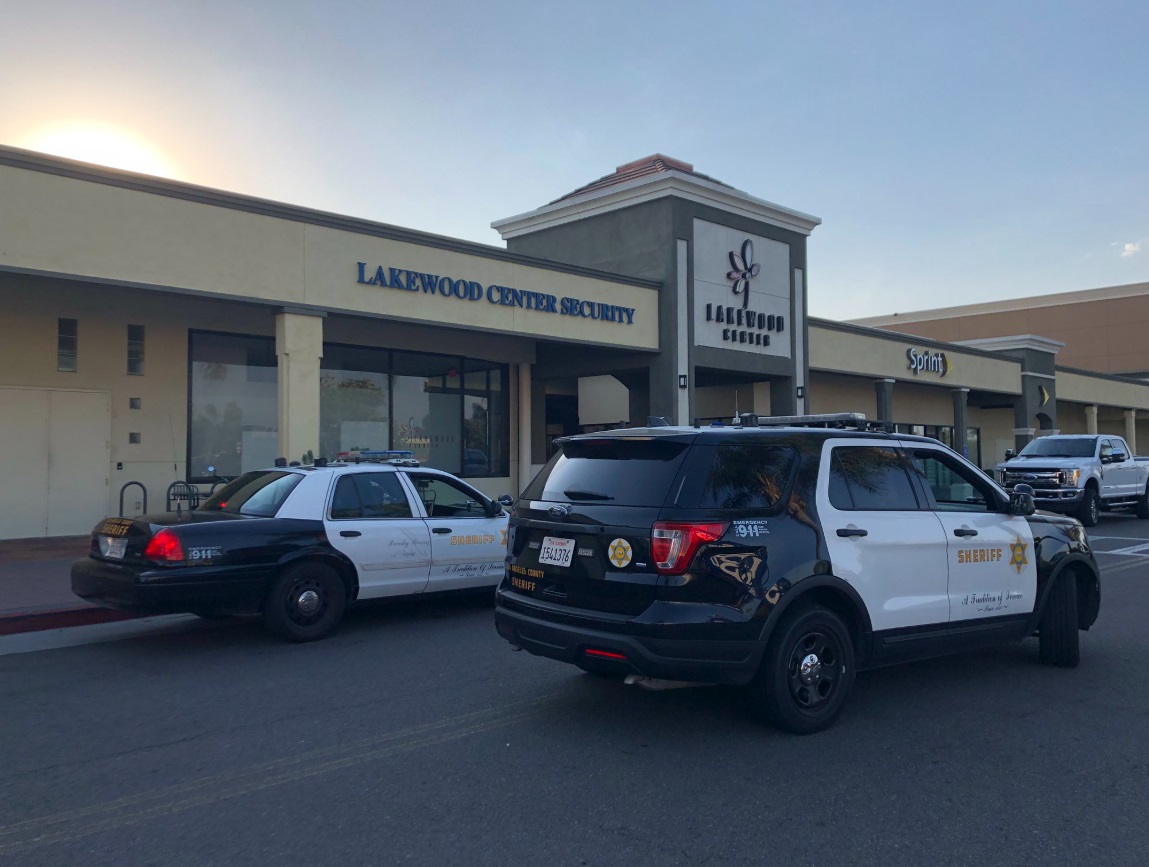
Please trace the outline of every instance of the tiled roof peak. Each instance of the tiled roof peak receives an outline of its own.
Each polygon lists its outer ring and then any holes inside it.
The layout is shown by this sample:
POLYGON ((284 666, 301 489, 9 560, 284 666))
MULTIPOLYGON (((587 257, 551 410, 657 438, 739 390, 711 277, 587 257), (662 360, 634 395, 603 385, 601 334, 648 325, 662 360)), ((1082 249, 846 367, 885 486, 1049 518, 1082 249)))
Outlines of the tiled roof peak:
POLYGON ((616 171, 564 195, 548 204, 552 204, 597 190, 623 183, 644 176, 671 171, 676 171, 726 187, 730 186, 708 176, 695 172, 692 164, 658 153, 617 167, 616 171))

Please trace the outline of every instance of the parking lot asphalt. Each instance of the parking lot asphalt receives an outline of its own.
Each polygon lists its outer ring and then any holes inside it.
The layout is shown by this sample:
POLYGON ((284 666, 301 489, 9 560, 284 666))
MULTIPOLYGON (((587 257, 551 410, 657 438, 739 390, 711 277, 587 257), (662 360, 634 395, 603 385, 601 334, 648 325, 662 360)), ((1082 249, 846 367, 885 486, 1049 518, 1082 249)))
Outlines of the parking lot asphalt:
POLYGON ((1108 515, 1089 534, 1103 568, 1102 616, 1083 638, 1081 667, 1067 671, 1038 665, 1036 641, 862 674, 837 726, 811 738, 783 735, 759 723, 736 691, 708 687, 648 693, 512 650, 494 633, 489 595, 397 602, 353 611, 336 636, 311 645, 283 644, 249 621, 204 622, 181 616, 0 637, 0 863, 39 864, 636 864, 1139 864, 1149 848, 1149 675, 1141 662, 1149 652, 1149 521, 1108 515))

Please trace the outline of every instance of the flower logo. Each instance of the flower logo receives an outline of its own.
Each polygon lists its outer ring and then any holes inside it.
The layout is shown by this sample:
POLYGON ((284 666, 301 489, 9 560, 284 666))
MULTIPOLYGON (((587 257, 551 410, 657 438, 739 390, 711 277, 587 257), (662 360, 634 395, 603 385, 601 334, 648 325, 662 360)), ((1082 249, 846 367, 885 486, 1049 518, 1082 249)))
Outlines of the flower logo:
POLYGON ((733 281, 733 294, 743 294, 743 309, 748 307, 750 280, 758 275, 760 271, 760 265, 753 262, 754 254, 752 241, 748 239, 742 243, 741 254, 733 251, 729 253, 732 270, 727 274, 727 278, 733 281))

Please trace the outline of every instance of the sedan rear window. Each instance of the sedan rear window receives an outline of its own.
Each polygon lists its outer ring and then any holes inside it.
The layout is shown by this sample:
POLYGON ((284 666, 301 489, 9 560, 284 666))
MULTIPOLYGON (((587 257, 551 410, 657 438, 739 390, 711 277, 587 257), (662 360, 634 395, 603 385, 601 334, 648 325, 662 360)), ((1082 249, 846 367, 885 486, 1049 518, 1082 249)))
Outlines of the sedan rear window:
POLYGON ((657 439, 626 438, 621 437, 589 440, 572 440, 562 444, 561 449, 522 493, 528 499, 578 503, 607 503, 625 506, 660 506, 664 503, 688 448, 688 443, 657 439))
POLYGON ((290 493, 302 478, 301 474, 281 471, 258 471, 244 474, 230 482, 198 507, 199 511, 227 512, 258 517, 274 517, 290 493))

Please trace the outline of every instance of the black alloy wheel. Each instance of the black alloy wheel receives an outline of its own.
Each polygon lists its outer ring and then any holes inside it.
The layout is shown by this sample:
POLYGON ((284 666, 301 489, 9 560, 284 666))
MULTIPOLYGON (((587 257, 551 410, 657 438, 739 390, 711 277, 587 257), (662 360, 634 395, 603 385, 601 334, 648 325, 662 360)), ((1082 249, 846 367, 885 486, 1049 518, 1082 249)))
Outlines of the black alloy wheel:
POLYGON ((787 614, 775 629, 755 680, 751 684, 752 696, 774 726, 798 734, 808 734, 823 730, 831 725, 844 704, 854 678, 854 650, 849 631, 840 617, 832 611, 821 607, 810 607, 787 614))
POLYGON ((347 595, 341 580, 334 570, 322 563, 302 563, 287 569, 275 580, 265 601, 263 615, 265 623, 272 631, 289 640, 299 642, 315 640, 326 636, 341 620, 346 607, 347 595))

